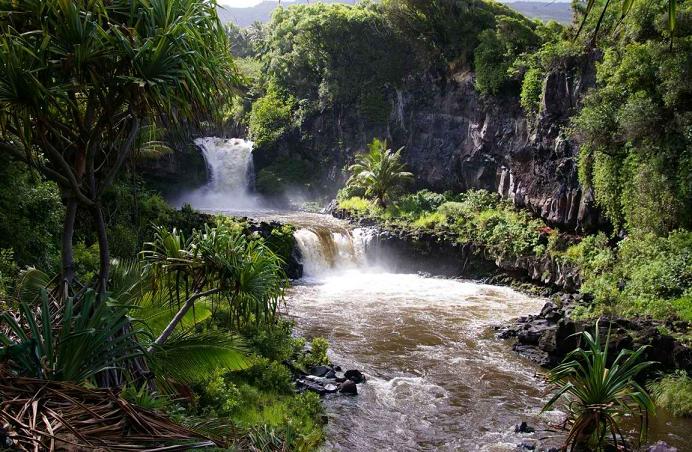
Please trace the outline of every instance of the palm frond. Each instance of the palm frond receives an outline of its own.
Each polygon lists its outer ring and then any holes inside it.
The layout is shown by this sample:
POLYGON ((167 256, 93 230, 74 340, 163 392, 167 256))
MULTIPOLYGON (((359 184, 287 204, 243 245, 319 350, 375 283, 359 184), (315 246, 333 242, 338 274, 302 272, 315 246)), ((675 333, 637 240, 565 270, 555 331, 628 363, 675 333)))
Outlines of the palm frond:
POLYGON ((174 334, 163 345, 154 347, 153 351, 149 354, 150 363, 157 373, 171 378, 179 382, 187 384, 202 380, 216 369, 223 368, 230 370, 241 370, 250 365, 246 357, 247 351, 241 338, 224 333, 212 331, 198 333, 189 331, 187 332, 174 334))

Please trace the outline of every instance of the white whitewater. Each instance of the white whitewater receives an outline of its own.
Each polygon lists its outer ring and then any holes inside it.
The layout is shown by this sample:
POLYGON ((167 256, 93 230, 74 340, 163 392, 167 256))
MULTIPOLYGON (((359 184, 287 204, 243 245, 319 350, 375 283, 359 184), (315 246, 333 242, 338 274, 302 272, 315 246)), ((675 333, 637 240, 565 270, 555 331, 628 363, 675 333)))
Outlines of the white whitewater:
POLYGON ((180 197, 174 204, 180 205, 188 203, 198 210, 211 211, 231 211, 241 209, 255 209, 259 204, 259 199, 252 193, 254 189, 254 183, 253 142, 237 138, 227 139, 215 137, 196 138, 195 143, 202 151, 208 169, 209 181, 205 186, 187 193, 180 197))
POLYGON ((213 191, 229 194, 249 194, 254 187, 254 169, 252 152, 253 148, 253 142, 237 138, 229 139, 224 139, 212 137, 195 139, 195 144, 201 148, 210 173, 210 187, 213 191))
POLYGON ((303 270, 306 277, 314 278, 349 269, 361 268, 366 266, 366 252, 374 233, 371 229, 363 228, 357 228, 353 230, 332 228, 320 226, 312 226, 297 230, 294 235, 302 257, 303 270))

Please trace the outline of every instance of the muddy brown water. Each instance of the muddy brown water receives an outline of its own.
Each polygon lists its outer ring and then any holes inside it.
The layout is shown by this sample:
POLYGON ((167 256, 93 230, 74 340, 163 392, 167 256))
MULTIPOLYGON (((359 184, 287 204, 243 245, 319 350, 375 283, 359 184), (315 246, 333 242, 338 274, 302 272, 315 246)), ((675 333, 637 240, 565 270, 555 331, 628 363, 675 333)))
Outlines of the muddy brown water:
MULTIPOLYGON (((368 381, 359 386, 359 396, 326 396, 325 404, 329 418, 325 451, 510 451, 523 441, 537 439, 546 446, 560 446, 565 433, 554 429, 565 416, 560 410, 541 414, 541 409, 550 396, 550 388, 545 385, 542 369, 512 351, 510 342, 497 339, 494 328, 518 316, 538 313, 546 300, 525 295, 508 288, 481 284, 471 281, 423 277, 418 275, 389 273, 386 267, 371 267, 365 259, 365 248, 375 245, 368 230, 350 228, 347 224, 324 215, 269 211, 253 211, 242 214, 261 220, 277 220, 297 225, 296 238, 302 253, 306 275, 287 292, 288 313, 296 322, 297 333, 309 337, 326 337, 330 343, 329 357, 342 367, 363 370, 368 381), (513 427, 524 420, 537 429, 533 434, 516 434, 513 427)), ((692 420, 675 418, 661 412, 650 420, 649 442, 664 440, 681 451, 692 451, 692 420)))
MULTIPOLYGON (((565 415, 558 411, 539 414, 549 396, 550 390, 544 383, 541 370, 512 351, 510 343, 496 339, 493 327, 520 315, 539 312, 545 300, 528 297, 509 289, 470 282, 373 271, 350 270, 317 278, 308 278, 291 289, 288 296, 290 311, 296 320, 299 333, 308 337, 323 336, 331 342, 330 358, 343 367, 361 369, 368 377, 367 383, 360 385, 358 397, 328 396, 326 403, 329 419, 325 450, 346 451, 425 451, 429 450, 492 451, 514 450, 522 441, 541 438, 544 445, 560 446, 563 432, 550 431, 565 415), (513 426, 525 420, 538 431, 533 434, 516 434, 513 426)), ((691 424, 689 420, 669 418, 664 412, 651 419, 649 441, 664 440, 683 451, 690 450, 691 424)))

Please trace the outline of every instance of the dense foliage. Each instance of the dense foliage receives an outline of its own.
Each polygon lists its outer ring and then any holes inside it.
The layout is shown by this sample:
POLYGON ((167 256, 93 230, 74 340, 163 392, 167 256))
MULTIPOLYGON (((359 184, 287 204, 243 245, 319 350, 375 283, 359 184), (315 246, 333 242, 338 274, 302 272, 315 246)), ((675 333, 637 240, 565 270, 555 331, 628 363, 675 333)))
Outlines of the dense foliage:
POLYGON ((659 318, 681 318, 685 320, 692 320, 692 234, 688 231, 674 231, 664 238, 650 234, 626 237, 614 248, 610 247, 606 236, 602 234, 587 237, 578 244, 566 250, 563 258, 580 266, 583 278, 582 292, 592 295, 595 301, 594 305, 582 314, 597 315, 608 313, 630 316, 646 314, 659 318))
POLYGON ((649 384, 648 388, 656 402, 657 406, 662 407, 669 411, 676 416, 692 416, 692 380, 685 371, 677 371, 649 384))
POLYGON ((616 228, 664 235, 676 228, 692 226, 692 193, 691 120, 692 78, 690 72, 691 38, 688 17, 690 13, 689 2, 681 4, 677 15, 681 17, 673 50, 665 39, 667 30, 664 18, 666 7, 665 2, 655 2, 653 11, 642 3, 634 5, 627 18, 627 31, 609 39, 613 43, 605 47, 603 58, 597 68, 597 88, 589 92, 582 109, 573 120, 574 133, 582 143, 580 159, 580 180, 585 187, 593 187, 598 204, 616 228))
POLYGON ((692 320, 692 233, 681 229, 662 237, 651 233, 628 236, 616 244, 603 233, 577 238, 563 238, 559 232, 527 213, 512 206, 510 201, 500 199, 499 195, 483 191, 470 191, 460 194, 441 194, 424 190, 398 197, 386 209, 360 197, 348 197, 350 189, 344 188, 338 205, 354 216, 372 218, 386 226, 434 234, 445 240, 462 244, 474 244, 490 258, 497 259, 524 257, 555 260, 578 268, 582 279, 581 292, 591 297, 592 303, 575 311, 575 315, 594 317, 604 314, 612 314, 624 316, 650 315, 656 318, 692 320))
POLYGON ((35 168, 58 185, 66 206, 62 247, 62 270, 66 294, 74 276, 72 238, 77 211, 80 206, 92 216, 98 234, 100 258, 100 292, 106 291, 110 259, 103 209, 103 197, 134 150, 146 148, 159 124, 169 124, 215 111, 220 99, 230 95, 237 80, 226 37, 215 10, 215 3, 201 0, 174 0, 65 2, 60 0, 14 2, 2 1, 0 21, 0 146, 2 152, 35 168))
POLYGON ((545 224, 539 220, 534 219, 526 212, 516 209, 509 201, 503 200, 496 194, 481 190, 476 191, 472 190, 459 194, 439 194, 424 190, 416 193, 402 196, 394 201, 391 205, 384 207, 358 197, 344 199, 339 202, 340 207, 349 211, 356 216, 366 216, 375 218, 393 227, 400 227, 438 234, 447 240, 453 241, 463 244, 475 244, 478 250, 493 258, 507 258, 540 255, 545 251, 545 246, 539 246, 546 241, 544 231, 549 230, 545 224))

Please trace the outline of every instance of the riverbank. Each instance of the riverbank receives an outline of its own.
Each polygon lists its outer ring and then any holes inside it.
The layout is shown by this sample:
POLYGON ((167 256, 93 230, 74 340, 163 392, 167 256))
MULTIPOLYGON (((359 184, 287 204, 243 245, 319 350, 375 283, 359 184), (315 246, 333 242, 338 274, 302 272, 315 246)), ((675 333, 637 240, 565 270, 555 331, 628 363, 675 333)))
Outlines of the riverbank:
MULTIPOLYGON (((611 347, 616 351, 647 345, 646 358, 661 362, 653 371, 671 372, 678 369, 692 374, 692 354, 689 323, 684 312, 653 310, 644 305, 638 314, 633 307, 625 305, 632 286, 641 287, 647 257, 637 256, 637 268, 630 261, 627 239, 614 246, 598 236, 581 236, 561 233, 545 224, 514 211, 490 194, 478 193, 453 201, 438 200, 427 208, 410 207, 412 195, 398 206, 380 209, 354 199, 332 204, 330 213, 355 225, 376 228, 377 245, 372 258, 378 260, 378 254, 387 256, 402 271, 420 271, 447 276, 462 277, 512 286, 550 297, 540 314, 519 317, 497 332, 501 338, 514 340, 513 350, 545 367, 553 367, 578 345, 572 334, 593 328, 598 318, 605 335, 611 325, 611 347), (602 285, 615 276, 619 276, 611 290, 610 303, 605 302, 602 285), (612 302, 620 301, 625 307, 612 302)), ((676 300, 659 289, 666 281, 659 267, 658 274, 648 275, 649 290, 661 293, 654 302, 675 304, 676 300)), ((671 250, 684 263, 690 261, 684 248, 671 250)), ((684 294, 689 291, 684 278, 679 278, 683 286, 677 289, 684 294)), ((653 247, 657 242, 641 240, 636 245, 653 247)), ((444 196, 426 192, 424 201, 444 196)), ((660 241, 655 253, 662 255, 660 241)), ((669 241, 680 240, 675 235, 669 241)))

